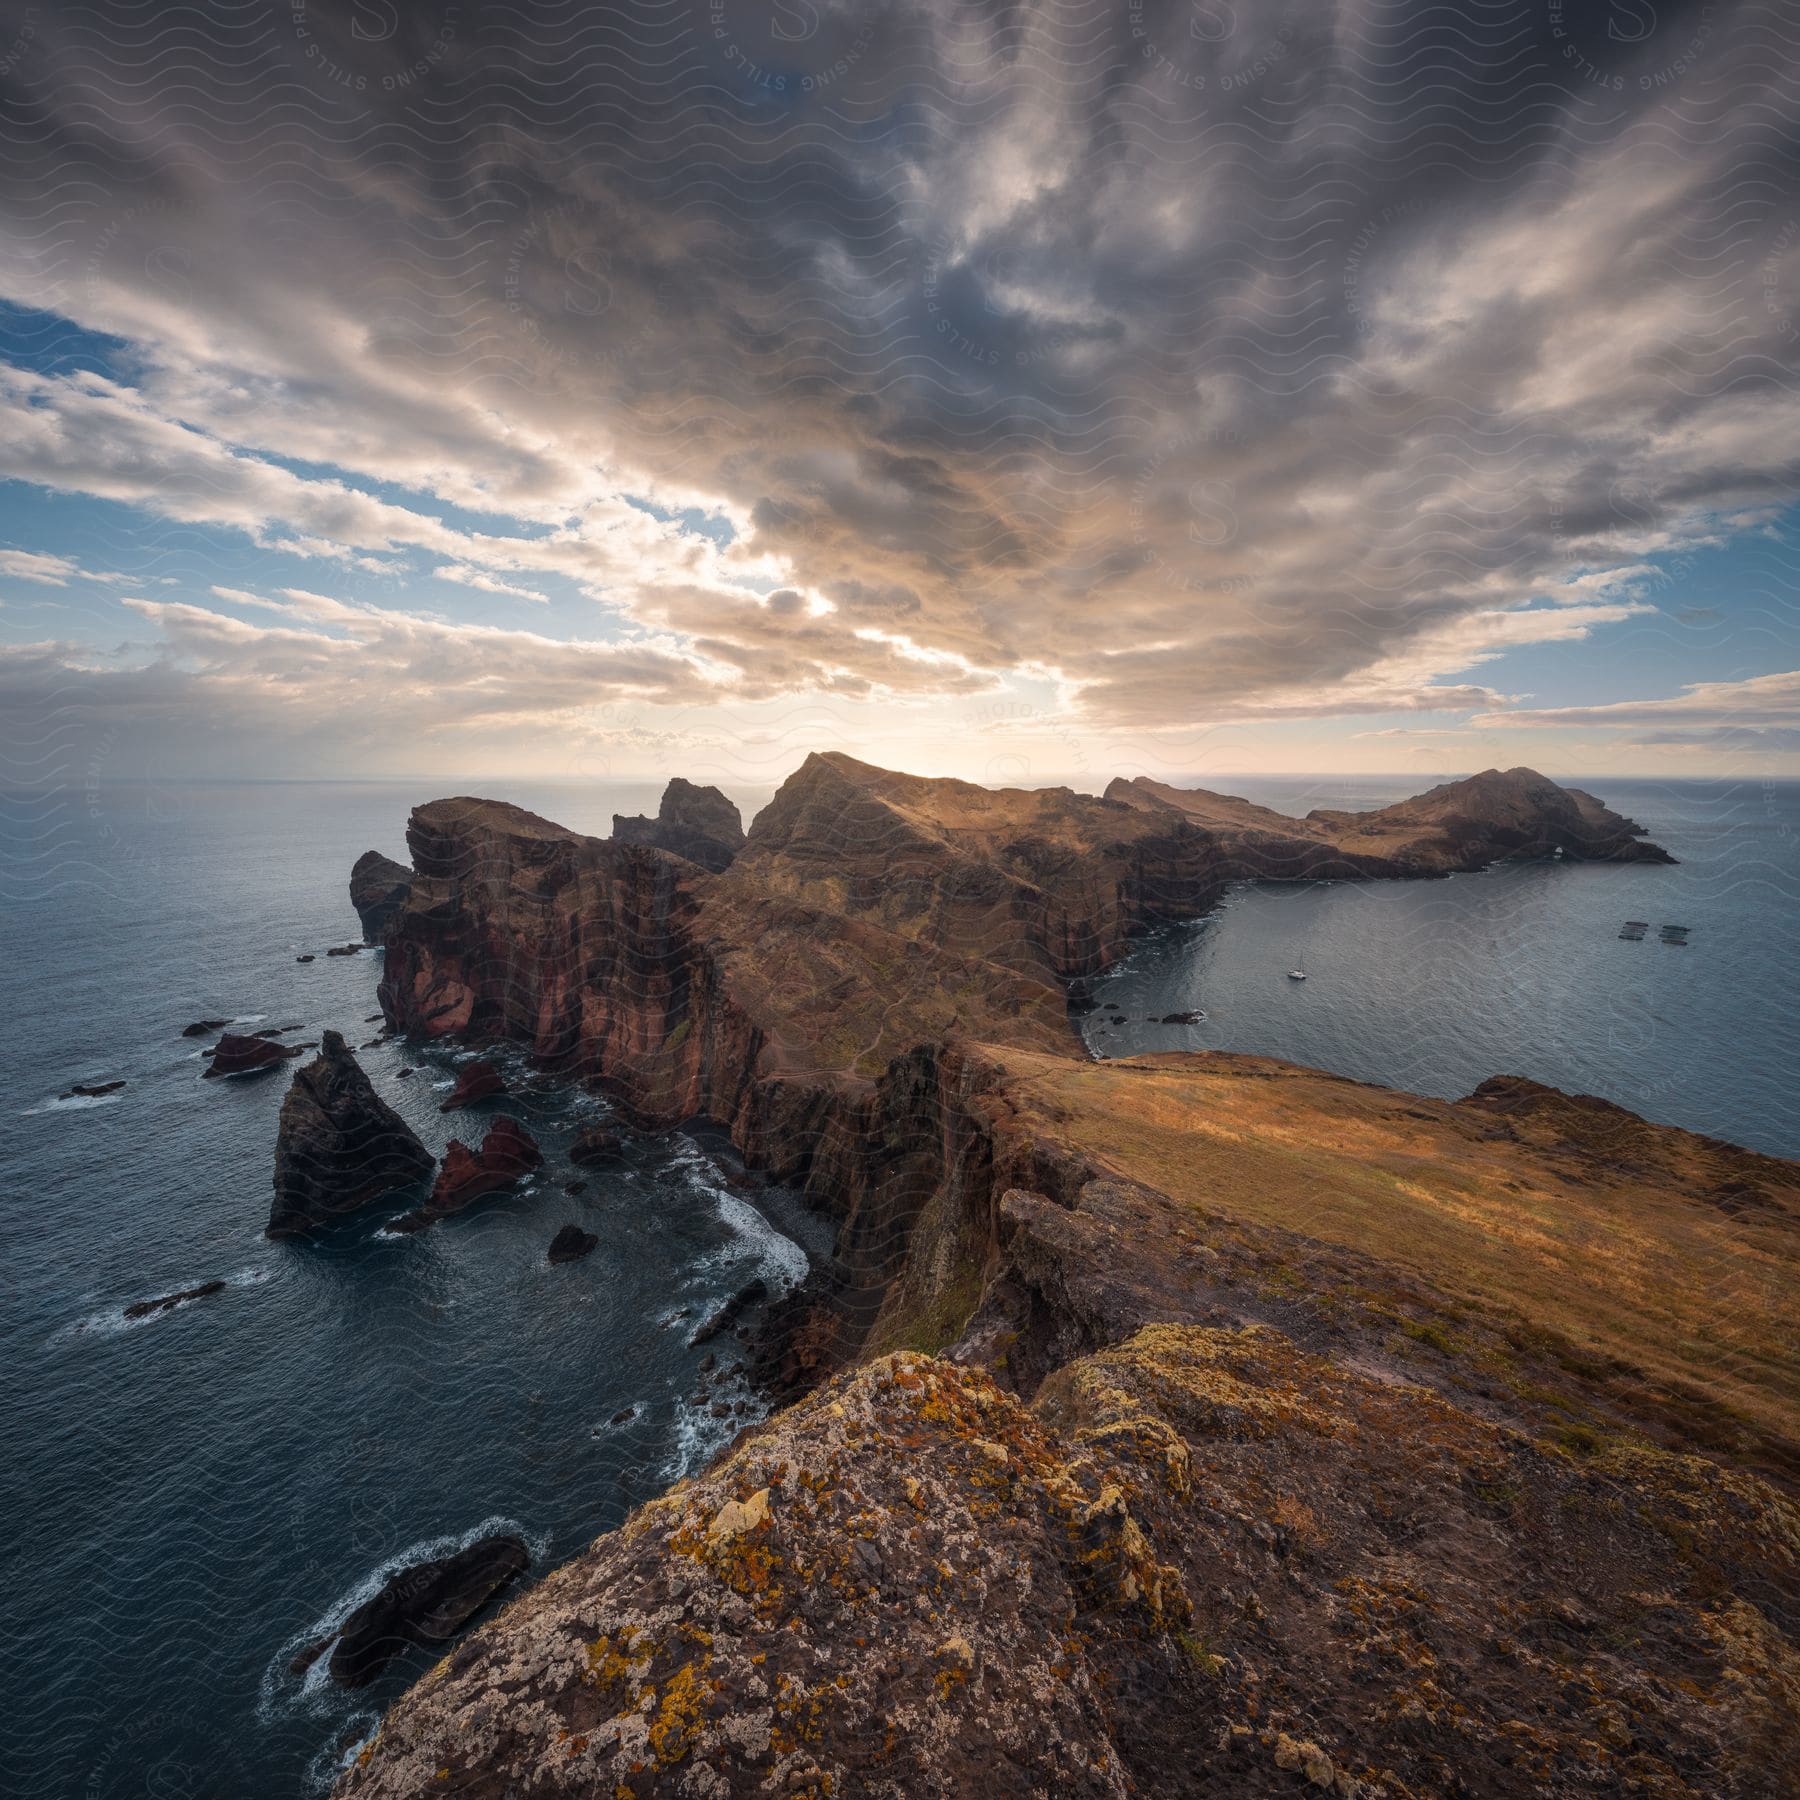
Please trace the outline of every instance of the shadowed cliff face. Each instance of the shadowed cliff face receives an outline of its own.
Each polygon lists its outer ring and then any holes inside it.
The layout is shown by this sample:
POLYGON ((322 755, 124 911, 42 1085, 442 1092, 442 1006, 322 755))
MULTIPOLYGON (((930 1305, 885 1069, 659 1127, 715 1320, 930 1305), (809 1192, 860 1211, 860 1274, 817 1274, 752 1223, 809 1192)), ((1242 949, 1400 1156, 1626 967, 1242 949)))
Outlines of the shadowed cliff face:
POLYGON ((739 809, 716 787, 701 787, 676 776, 667 785, 657 817, 614 815, 612 837, 615 842, 647 845, 672 852, 716 873, 723 871, 745 843, 739 809))
POLYGON ((1529 768, 1491 770, 1367 814, 1316 809, 1301 821, 1238 798, 1202 790, 1181 790, 1144 777, 1111 782, 1106 797, 1143 810, 1171 812, 1213 831, 1234 875, 1275 879, 1401 877, 1474 871, 1504 858, 1561 855, 1572 860, 1673 862, 1666 850, 1644 840, 1643 828, 1582 791, 1562 787, 1529 768))
POLYGON ((410 1030, 510 1036, 613 1087, 651 1121, 704 1112, 840 1220, 833 1266, 781 1308, 759 1374, 801 1401, 507 1608, 402 1700, 341 1783, 343 1795, 1196 1794, 1757 1796, 1779 1795, 1794 1753, 1800 1519, 1781 1494, 1800 1474, 1800 1373, 1786 1326, 1800 1246, 1800 1173, 1792 1166, 1509 1077, 1451 1105, 1251 1057, 1170 1056, 1095 1065, 1073 1054, 1059 983, 1109 961, 1135 927, 1210 904, 1233 851, 1175 809, 928 782, 816 756, 785 786, 721 877, 652 849, 594 842, 494 802, 439 801, 413 815, 416 877, 389 930, 383 1007, 410 1030))

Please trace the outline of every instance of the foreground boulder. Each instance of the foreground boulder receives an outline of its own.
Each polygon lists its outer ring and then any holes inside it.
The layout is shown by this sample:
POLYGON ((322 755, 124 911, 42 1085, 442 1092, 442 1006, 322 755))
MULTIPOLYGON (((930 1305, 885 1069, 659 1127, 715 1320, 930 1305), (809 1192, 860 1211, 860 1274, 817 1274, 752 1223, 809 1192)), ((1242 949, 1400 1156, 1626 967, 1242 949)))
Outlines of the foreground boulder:
POLYGON ((453 1138, 449 1143, 426 1205, 394 1222, 393 1229, 408 1232, 423 1229, 441 1218, 463 1210, 478 1199, 506 1189, 543 1163, 541 1151, 524 1127, 516 1119, 503 1115, 494 1119, 478 1151, 453 1138))
POLYGON ((331 1656, 330 1674, 340 1685, 359 1688, 375 1678, 393 1658, 413 1646, 441 1644, 456 1634, 494 1594, 527 1570, 530 1558, 526 1547, 516 1536, 498 1535, 482 1539, 447 1558, 420 1563, 395 1575, 345 1622, 331 1656))
POLYGON ((507 1090, 504 1078, 491 1062, 477 1059, 464 1065, 459 1071, 452 1091, 440 1105, 440 1112, 449 1112, 488 1098, 505 1094, 507 1090))
POLYGON ((318 1055, 297 1073, 282 1106, 276 1149, 273 1200, 267 1232, 271 1238, 296 1238, 391 1191, 427 1180, 435 1164, 431 1154, 400 1116, 379 1097, 340 1033, 327 1030, 318 1055))
POLYGON ((283 1046, 270 1038, 226 1032, 207 1054, 209 1061, 204 1074, 208 1078, 262 1072, 303 1053, 301 1046, 283 1046))
POLYGON ((616 842, 649 846, 678 854, 714 873, 723 872, 744 845, 745 837, 738 808, 715 786, 699 786, 677 777, 667 785, 657 817, 614 815, 612 837, 616 842))
POLYGON ((1759 1481, 1624 1443, 1582 1456, 1541 1445, 1430 1394, 1308 1353, 1274 1330, 1155 1326, 1068 1365, 1028 1404, 978 1369, 902 1352, 840 1378, 751 1436, 708 1474, 653 1502, 483 1629, 399 1702, 337 1791, 356 1800, 408 1800, 419 1794, 639 1795, 1125 1796, 1136 1793, 1369 1800, 1451 1795, 1777 1796, 1794 1743, 1775 1669, 1794 1666, 1771 1579, 1791 1590, 1797 1512, 1759 1481))

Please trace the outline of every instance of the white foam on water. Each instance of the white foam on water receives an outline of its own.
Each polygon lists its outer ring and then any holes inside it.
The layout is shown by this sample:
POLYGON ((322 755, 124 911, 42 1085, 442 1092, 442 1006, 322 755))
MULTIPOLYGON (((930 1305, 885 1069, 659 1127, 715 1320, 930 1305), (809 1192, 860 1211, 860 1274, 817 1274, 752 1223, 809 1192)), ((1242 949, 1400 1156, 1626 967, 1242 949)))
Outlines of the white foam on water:
POLYGON ((72 1095, 51 1097, 34 1106, 22 1109, 20 1115, 26 1117, 87 1110, 105 1106, 114 1103, 123 1097, 120 1092, 97 1096, 80 1096, 72 1095))
POLYGON ((329 1676, 330 1647, 317 1656, 296 1688, 288 1666, 300 1651, 327 1638, 335 1638, 352 1612, 374 1597, 393 1576, 416 1564, 451 1556, 485 1537, 504 1533, 522 1538, 529 1549, 534 1569, 547 1559, 550 1539, 547 1533, 529 1534, 519 1522, 509 1517, 492 1516, 460 1533, 421 1539, 384 1559, 337 1599, 309 1625, 288 1638, 277 1648, 260 1681, 256 1714, 260 1723, 270 1725, 280 1713, 306 1705, 315 1708, 335 1692, 329 1676))
POLYGON ((718 1169, 697 1143, 684 1139, 673 1160, 695 1186, 713 1200, 720 1218, 737 1241, 716 1255, 701 1259, 698 1269, 717 1269, 740 1261, 746 1250, 756 1258, 756 1272, 776 1299, 786 1295, 805 1280, 811 1265, 806 1250, 797 1242, 776 1229, 757 1208, 732 1193, 724 1186, 718 1169))

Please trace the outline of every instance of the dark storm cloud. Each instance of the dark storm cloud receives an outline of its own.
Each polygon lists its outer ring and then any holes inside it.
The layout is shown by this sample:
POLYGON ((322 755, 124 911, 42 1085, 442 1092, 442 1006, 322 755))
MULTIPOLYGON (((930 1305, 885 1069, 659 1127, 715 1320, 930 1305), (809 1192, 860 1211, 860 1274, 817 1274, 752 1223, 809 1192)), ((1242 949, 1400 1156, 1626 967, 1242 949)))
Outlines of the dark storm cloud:
MULTIPOLYGON (((411 6, 294 2, 215 18, 196 10, 7 8, 0 32, 7 293, 135 345, 133 409, 219 448, 208 471, 146 461, 147 419, 81 392, 26 394, 39 478, 366 554, 414 545, 471 570, 569 572, 745 691, 975 690, 1009 667, 1057 671, 1094 719, 1131 724, 1494 703, 1460 676, 1505 646, 1570 635, 1613 618, 1580 578, 1728 533, 1721 516, 1794 493, 1800 429, 1793 387, 1800 238, 1793 139, 1800 33, 1784 6, 1530 0, 1480 10, 1404 4, 825 5, 411 6), (326 464, 562 531, 558 543, 440 542, 436 533, 242 455, 326 464), (618 492, 725 509, 741 538, 701 568, 627 519, 618 492), (806 593, 805 607, 724 597, 750 575, 806 593), (1586 608, 1522 627, 1517 608, 1537 596, 1586 608)), ((657 665, 670 698, 691 699, 695 675, 657 665)))

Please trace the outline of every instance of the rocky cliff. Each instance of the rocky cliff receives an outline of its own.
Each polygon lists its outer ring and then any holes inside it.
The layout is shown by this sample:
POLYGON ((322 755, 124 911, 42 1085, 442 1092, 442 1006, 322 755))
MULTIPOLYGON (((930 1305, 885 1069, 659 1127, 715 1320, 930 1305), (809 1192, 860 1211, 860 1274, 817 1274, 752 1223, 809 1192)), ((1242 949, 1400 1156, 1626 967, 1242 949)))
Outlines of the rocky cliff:
POLYGON ((414 880, 388 928, 383 1007, 406 1030, 514 1038, 659 1123, 703 1112, 839 1220, 834 1263, 779 1309, 757 1373, 798 1403, 542 1583, 443 1661, 396 1708, 342 1782, 342 1794, 1218 1794, 1775 1796, 1795 1749, 1800 1364, 1786 1322, 1800 1248, 1800 1170, 1509 1077, 1449 1105, 1250 1057, 1080 1058, 1063 1015, 1062 982, 1104 966, 1144 923, 1205 910, 1233 865, 1229 834, 1173 806, 927 782, 814 756, 759 817, 722 876, 650 847, 592 841, 491 801, 438 801, 413 815, 414 880))
POLYGON ((1598 1178, 1543 1089, 1522 1110, 1428 1102, 1253 1058, 1173 1057, 1100 1067, 1030 1052, 963 1046, 916 1096, 948 1153, 863 1360, 740 1441, 710 1472, 638 1512, 439 1663, 393 1712, 341 1784, 344 1796, 557 1794, 1192 1794, 1777 1796, 1792 1762, 1800 1515, 1781 1490, 1792 1475, 1796 1354, 1781 1323, 1795 1265, 1800 1170, 1651 1126, 1598 1178), (1570 1265, 1519 1229, 1482 1269, 1464 1270, 1458 1232, 1514 1205, 1580 1247, 1623 1233, 1604 1268, 1570 1265), (1696 1330, 1709 1296, 1646 1279, 1673 1246, 1681 1266, 1726 1280, 1738 1332, 1733 1387, 1696 1330), (1748 1182, 1765 1196, 1752 1238, 1712 1200, 1748 1182), (1611 1309, 1587 1306, 1596 1282, 1625 1284, 1636 1283, 1611 1309))
POLYGON ((1171 812, 1214 832, 1235 876, 1273 879, 1403 877, 1473 871, 1505 858, 1560 856, 1570 860, 1673 862, 1661 847, 1646 841, 1643 828, 1582 790, 1564 788, 1527 767, 1489 770, 1386 808, 1363 813, 1316 809, 1300 820, 1233 796, 1175 788, 1145 777, 1111 782, 1106 797, 1145 810, 1171 812))
POLYGON ((716 787, 698 786, 677 776, 667 784, 657 817, 614 815, 612 837, 615 842, 650 846, 677 854, 712 872, 723 872, 745 843, 739 809, 716 787))

